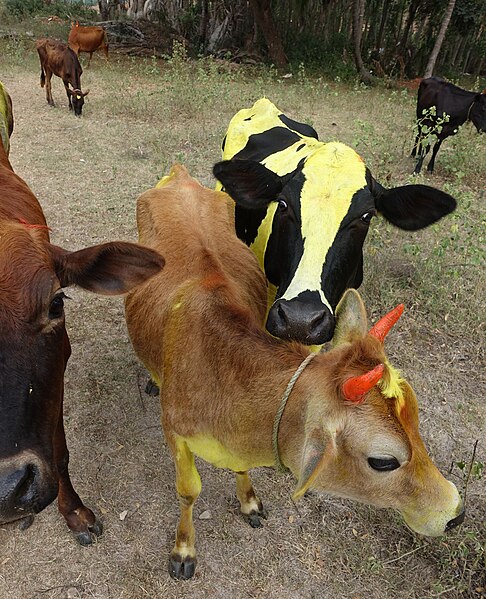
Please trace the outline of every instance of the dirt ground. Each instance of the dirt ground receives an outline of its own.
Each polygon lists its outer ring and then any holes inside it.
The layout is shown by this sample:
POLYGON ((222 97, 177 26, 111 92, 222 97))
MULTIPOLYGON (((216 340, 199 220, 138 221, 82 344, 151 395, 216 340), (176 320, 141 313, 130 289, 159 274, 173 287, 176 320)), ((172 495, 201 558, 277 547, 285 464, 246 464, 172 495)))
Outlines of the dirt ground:
MULTIPOLYGON (((131 349, 124 322, 122 300, 97 297, 73 288, 68 291, 67 322, 73 349, 66 376, 65 418, 73 484, 85 502, 103 518, 104 535, 90 548, 78 547, 53 504, 37 516, 31 528, 22 532, 13 524, 0 527, 0 599, 165 599, 189 597, 251 599, 373 599, 475 598, 485 597, 484 558, 486 496, 484 481, 471 478, 468 490, 468 516, 464 525, 443 538, 427 540, 408 531, 397 514, 311 493, 295 506, 290 499, 294 481, 267 468, 254 472, 254 485, 270 514, 263 529, 253 530, 239 516, 232 474, 199 463, 204 488, 195 508, 198 560, 195 578, 187 583, 177 583, 168 576, 167 561, 178 516, 173 465, 160 428, 158 400, 143 394, 147 376, 131 349), (209 511, 207 520, 198 516, 209 511)), ((184 160, 201 181, 211 186, 210 167, 219 156, 220 137, 201 129, 208 142, 202 150, 177 125, 154 136, 153 123, 106 107, 116 96, 116 87, 99 85, 104 62, 95 58, 83 85, 92 89, 81 120, 69 114, 62 84, 55 78, 52 89, 58 108, 48 108, 38 82, 39 71, 32 61, 14 69, 4 64, 0 76, 12 95, 16 120, 11 152, 13 167, 27 181, 42 202, 55 244, 71 249, 115 238, 136 240, 134 213, 136 197, 157 181, 173 160, 184 160)), ((405 316, 390 337, 388 353, 411 381, 419 397, 422 435, 438 467, 446 474, 453 461, 470 459, 474 440, 481 440, 475 460, 485 463, 485 434, 484 377, 477 342, 465 333, 464 339, 451 341, 438 330, 432 337, 415 329, 412 317, 405 316), (408 359, 401 363, 402 347, 408 359)), ((127 77, 119 85, 136 93, 137 79, 127 77)), ((448 476, 461 487, 462 473, 456 469, 448 476)))

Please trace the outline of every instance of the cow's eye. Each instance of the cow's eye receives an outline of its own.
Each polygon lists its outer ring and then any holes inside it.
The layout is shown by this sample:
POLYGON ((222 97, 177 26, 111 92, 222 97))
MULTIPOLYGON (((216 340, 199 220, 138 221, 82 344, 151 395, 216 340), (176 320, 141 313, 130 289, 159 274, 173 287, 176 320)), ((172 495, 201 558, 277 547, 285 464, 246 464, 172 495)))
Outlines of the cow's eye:
POLYGON ((400 467, 400 463, 396 458, 391 456, 385 457, 369 457, 368 462, 369 466, 374 470, 379 471, 391 471, 396 469, 400 467))
POLYGON ((370 211, 365 213, 361 216, 361 221, 367 224, 371 223, 370 222, 374 215, 375 217, 375 213, 374 211, 370 211))
POLYGON ((53 298, 49 307, 49 319, 53 320, 61 318, 64 314, 64 299, 68 297, 62 292, 53 298))
POLYGON ((278 199, 279 210, 280 209, 282 211, 286 211, 288 207, 288 206, 287 202, 283 199, 278 199))

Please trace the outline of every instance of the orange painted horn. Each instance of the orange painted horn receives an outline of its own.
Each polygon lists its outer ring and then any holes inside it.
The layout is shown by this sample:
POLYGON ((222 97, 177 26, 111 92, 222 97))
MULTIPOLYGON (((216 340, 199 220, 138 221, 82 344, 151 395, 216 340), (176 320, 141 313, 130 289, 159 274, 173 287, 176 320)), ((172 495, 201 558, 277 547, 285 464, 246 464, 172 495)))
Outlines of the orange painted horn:
POLYGON ((373 336, 379 340, 383 343, 386 336, 393 326, 394 326, 401 316, 404 310, 404 304, 400 304, 384 316, 373 326, 369 332, 369 335, 373 336))
POLYGON ((378 381, 382 378, 384 371, 384 365, 381 363, 370 371, 362 375, 353 377, 345 381, 342 386, 342 392, 346 400, 348 400, 358 404, 362 402, 366 393, 377 384, 378 381))

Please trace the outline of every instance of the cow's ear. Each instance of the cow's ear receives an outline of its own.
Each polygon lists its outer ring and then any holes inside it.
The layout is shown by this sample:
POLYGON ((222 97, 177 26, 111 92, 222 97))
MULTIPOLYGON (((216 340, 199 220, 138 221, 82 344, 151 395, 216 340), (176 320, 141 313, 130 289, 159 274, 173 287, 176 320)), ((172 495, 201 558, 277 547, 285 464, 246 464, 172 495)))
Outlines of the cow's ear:
POLYGON ((387 190, 382 187, 375 181, 372 190, 375 200, 375 206, 385 219, 401 229, 413 231, 427 227, 453 211, 456 207, 456 201, 453 197, 446 193, 431 187, 423 185, 408 185, 387 190))
POLYGON ((165 261, 162 256, 155 251, 137 244, 125 242, 112 242, 94 246, 73 252, 68 251, 53 245, 49 246, 56 273, 62 287, 77 285, 92 292, 104 295, 117 295, 126 293, 152 276, 158 273, 163 268, 165 261))
POLYGON ((283 186, 282 179, 257 161, 234 159, 217 163, 213 168, 213 174, 221 183, 224 189, 233 199, 237 204, 244 208, 251 209, 261 209, 267 206, 269 202, 275 201, 283 186))
POLYGON ((320 428, 315 428, 307 433, 301 458, 300 471, 298 477, 298 482, 292 497, 296 500, 300 499, 308 489, 312 487, 317 478, 335 458, 336 452, 336 446, 335 437, 326 431, 320 428))
POLYGON ((368 328, 368 324, 366 312, 364 304, 358 292, 354 289, 347 289, 335 310, 336 324, 332 341, 333 346, 337 346, 345 343, 349 343, 361 339, 367 334, 368 328))

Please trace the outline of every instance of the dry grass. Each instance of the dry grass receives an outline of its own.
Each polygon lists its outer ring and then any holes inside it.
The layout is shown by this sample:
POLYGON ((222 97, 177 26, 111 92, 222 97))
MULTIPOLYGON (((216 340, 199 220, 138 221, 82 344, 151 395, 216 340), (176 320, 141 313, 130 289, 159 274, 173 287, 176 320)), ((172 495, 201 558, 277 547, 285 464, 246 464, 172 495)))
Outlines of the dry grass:
MULTIPOLYGON (((172 461, 160 430, 158 402, 142 393, 147 376, 133 354, 126 334, 121 300, 95 297, 78 290, 69 290, 68 325, 73 348, 66 379, 66 425, 73 481, 80 495, 103 517, 105 532, 97 544, 87 549, 75 545, 54 505, 39 515, 31 528, 22 533, 13 525, 0 527, 0 598, 5 599, 77 598, 122 599, 185 597, 382 599, 470 598, 486 596, 484 549, 486 498, 483 480, 472 478, 468 490, 468 516, 464 525, 446 537, 428 541, 409 532, 395 514, 313 494, 295 506, 289 499, 294 482, 265 468, 254 473, 254 483, 271 515, 262 530, 252 530, 238 515, 232 475, 201 463, 203 490, 194 514, 210 509, 211 520, 196 520, 199 563, 194 581, 183 584, 172 581, 167 574, 167 560, 178 515, 172 461)), ((265 94, 292 117, 312 123, 323 139, 339 139, 357 148, 381 182, 390 185, 411 181, 412 161, 407 157, 411 146, 414 100, 405 92, 347 86, 305 78, 279 81, 271 71, 236 68, 214 62, 186 63, 180 53, 170 62, 112 57, 110 64, 96 56, 83 76, 83 87, 92 89, 81 120, 70 116, 61 80, 54 79, 53 94, 59 108, 49 109, 39 83, 39 68, 31 44, 15 49, 3 47, 0 76, 13 97, 16 120, 11 156, 14 167, 39 197, 53 231, 53 241, 71 250, 112 238, 136 239, 134 209, 137 195, 154 184, 175 160, 182 162, 204 183, 213 186, 211 173, 227 123, 235 111, 265 94)), ((376 221, 367 244, 364 295, 373 318, 403 300, 408 310, 388 342, 389 354, 414 385, 421 405, 421 431, 435 460, 445 474, 453 463, 469 460, 475 439, 481 439, 475 461, 485 463, 484 364, 481 357, 484 285, 483 231, 485 174, 484 141, 466 129, 440 151, 435 177, 419 179, 448 190, 460 200, 455 216, 417 235, 398 232, 376 221)), ((460 485, 464 475, 456 466, 450 476, 460 485)))

